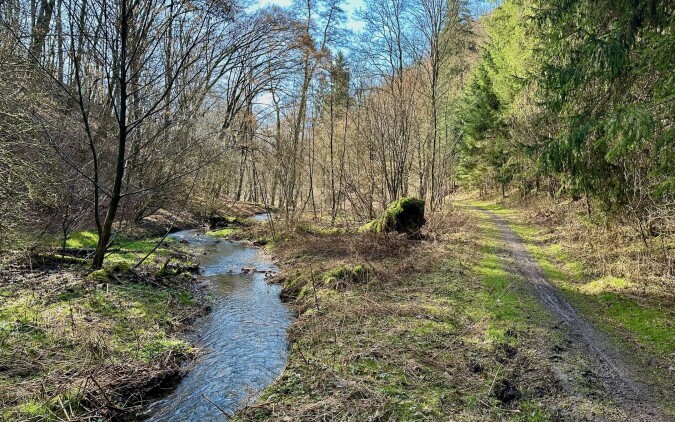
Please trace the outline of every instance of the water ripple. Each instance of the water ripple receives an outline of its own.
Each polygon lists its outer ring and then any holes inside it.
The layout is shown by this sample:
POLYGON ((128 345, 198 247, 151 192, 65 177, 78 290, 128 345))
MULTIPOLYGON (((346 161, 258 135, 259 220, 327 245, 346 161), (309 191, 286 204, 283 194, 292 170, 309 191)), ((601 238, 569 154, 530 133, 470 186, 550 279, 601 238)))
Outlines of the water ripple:
POLYGON ((266 284, 264 272, 277 270, 273 263, 264 257, 258 249, 245 246, 237 242, 222 242, 194 231, 174 233, 174 238, 188 241, 201 262, 202 276, 211 283, 213 297, 212 312, 200 322, 196 334, 198 343, 205 353, 198 359, 193 370, 185 377, 171 394, 151 407, 149 421, 223 421, 223 415, 205 396, 228 413, 233 413, 273 381, 283 369, 287 356, 286 330, 291 322, 291 313, 279 299, 279 286, 266 284))

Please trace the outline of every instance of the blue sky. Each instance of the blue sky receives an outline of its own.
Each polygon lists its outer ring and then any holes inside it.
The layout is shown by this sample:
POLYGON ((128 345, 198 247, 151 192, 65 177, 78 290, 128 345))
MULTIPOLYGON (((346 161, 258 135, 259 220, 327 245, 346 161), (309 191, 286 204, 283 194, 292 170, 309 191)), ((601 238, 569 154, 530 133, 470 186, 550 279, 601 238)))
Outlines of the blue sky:
MULTIPOLYGON (((364 24, 356 18, 355 11, 364 7, 364 0, 344 0, 343 7, 348 17, 347 26, 350 30, 357 31, 364 29, 364 24)), ((501 2, 501 0, 469 0, 469 7, 473 16, 479 16, 488 12, 498 6, 501 2)), ((267 5, 274 4, 283 7, 287 7, 291 5, 294 0, 258 0, 258 7, 262 7, 267 5)))
MULTIPOLYGON (((357 31, 363 29, 363 23, 356 19, 354 13, 357 9, 362 8, 364 4, 364 0, 347 0, 343 3, 343 7, 348 17, 347 27, 353 30, 357 31)), ((260 7, 268 5, 273 4, 283 7, 291 6, 293 0, 259 0, 258 3, 260 7)))

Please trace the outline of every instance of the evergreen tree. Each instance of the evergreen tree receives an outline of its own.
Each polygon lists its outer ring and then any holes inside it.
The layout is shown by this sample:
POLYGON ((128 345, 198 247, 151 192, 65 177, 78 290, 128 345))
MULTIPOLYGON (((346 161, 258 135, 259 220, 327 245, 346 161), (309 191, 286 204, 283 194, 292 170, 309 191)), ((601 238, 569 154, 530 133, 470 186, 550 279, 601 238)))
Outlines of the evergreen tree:
POLYGON ((627 210, 642 220, 666 204, 673 203, 675 182, 673 119, 675 112, 675 56, 672 49, 675 44, 674 7, 671 2, 652 0, 543 0, 536 14, 545 64, 541 80, 543 100, 548 110, 560 120, 560 128, 554 135, 554 141, 544 144, 545 162, 550 169, 568 177, 575 194, 583 192, 598 198, 606 210, 622 212, 627 210))

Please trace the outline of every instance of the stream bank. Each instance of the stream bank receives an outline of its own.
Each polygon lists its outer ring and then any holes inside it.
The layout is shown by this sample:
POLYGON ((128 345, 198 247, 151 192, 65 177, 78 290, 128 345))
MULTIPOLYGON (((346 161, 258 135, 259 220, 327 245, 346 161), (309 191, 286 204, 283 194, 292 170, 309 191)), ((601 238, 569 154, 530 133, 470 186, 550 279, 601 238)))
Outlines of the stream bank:
MULTIPOLYGON (((169 237, 155 250, 157 244, 170 225, 177 221, 180 227, 194 227, 202 224, 201 214, 188 212, 178 220, 170 214, 161 212, 138 225, 125 227, 102 270, 91 271, 84 255, 61 256, 61 241, 56 237, 55 246, 31 254, 7 253, 0 256, 0 420, 136 420, 151 399, 177 383, 188 368, 185 364, 202 355, 193 345, 194 337, 186 336, 208 311, 209 305, 203 284, 194 277, 195 265, 186 245, 169 237), (132 269, 133 265, 150 252, 149 257, 140 268, 132 269)), ((68 240, 69 251, 87 251, 95 246, 97 239, 94 231, 82 230, 71 234, 68 240)), ((251 205, 224 209, 223 215, 235 209, 244 218, 260 211, 251 205)))
MULTIPOLYGON (((32 259, 29 265, 21 261, 6 265, 0 273, 0 420, 93 420, 134 419, 133 415, 142 409, 147 398, 166 385, 172 384, 182 373, 182 365, 194 357, 196 351, 181 335, 205 312, 206 304, 202 290, 196 287, 192 276, 176 259, 162 270, 148 266, 133 272, 123 261, 94 272, 82 267, 76 260, 32 259)), ((171 254, 180 246, 170 242, 159 253, 171 254)))

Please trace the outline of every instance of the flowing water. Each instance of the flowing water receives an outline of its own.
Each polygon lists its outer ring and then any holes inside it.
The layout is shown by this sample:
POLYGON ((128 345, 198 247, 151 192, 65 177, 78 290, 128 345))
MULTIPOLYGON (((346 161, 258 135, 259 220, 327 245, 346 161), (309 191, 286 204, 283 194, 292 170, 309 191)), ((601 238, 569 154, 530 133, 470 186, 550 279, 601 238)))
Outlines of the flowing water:
POLYGON ((265 280, 265 272, 276 271, 274 264, 264 257, 259 250, 236 242, 221 241, 194 231, 183 231, 171 236, 177 239, 187 241, 200 259, 201 276, 210 283, 212 296, 212 312, 200 321, 195 334, 197 343, 205 353, 195 362, 194 367, 171 394, 151 407, 149 421, 222 421, 225 416, 215 405, 230 415, 273 381, 282 372, 287 356, 286 328, 291 324, 291 313, 279 299, 280 286, 268 284, 265 280))

